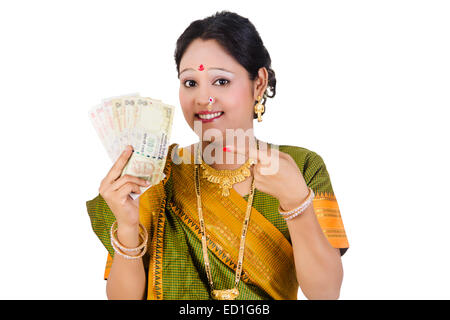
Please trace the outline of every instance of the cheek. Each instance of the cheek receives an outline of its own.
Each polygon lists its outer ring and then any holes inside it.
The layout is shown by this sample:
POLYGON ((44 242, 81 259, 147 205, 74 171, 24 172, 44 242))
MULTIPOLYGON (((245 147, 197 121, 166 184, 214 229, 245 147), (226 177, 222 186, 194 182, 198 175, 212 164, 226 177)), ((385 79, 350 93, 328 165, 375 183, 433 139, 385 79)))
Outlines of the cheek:
POLYGON ((252 102, 251 99, 252 98, 247 89, 244 85, 237 85, 235 90, 230 90, 229 94, 227 94, 226 100, 226 104, 231 111, 235 114, 240 116, 248 114, 251 110, 246 106, 250 106, 252 102))

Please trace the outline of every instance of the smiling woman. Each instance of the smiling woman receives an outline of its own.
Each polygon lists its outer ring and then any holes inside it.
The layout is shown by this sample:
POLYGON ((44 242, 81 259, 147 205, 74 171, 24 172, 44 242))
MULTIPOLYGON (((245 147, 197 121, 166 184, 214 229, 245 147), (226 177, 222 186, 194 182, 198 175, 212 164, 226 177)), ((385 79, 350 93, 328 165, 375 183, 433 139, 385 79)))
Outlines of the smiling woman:
POLYGON ((210 17, 192 22, 178 40, 175 55, 175 59, 180 85, 180 100, 186 120, 193 129, 193 121, 203 106, 202 103, 207 101, 207 91, 217 98, 217 108, 228 108, 231 113, 220 109, 224 114, 221 124, 215 123, 220 128, 238 128, 249 129, 252 125, 251 118, 256 119, 257 115, 252 112, 253 105, 258 101, 258 96, 262 96, 261 105, 265 105, 267 97, 274 98, 276 91, 276 82, 275 73, 272 69, 270 56, 253 24, 247 19, 231 12, 223 12, 210 17))
MULTIPOLYGON (((182 110, 186 121, 199 137, 198 143, 181 149, 175 143, 171 145, 164 170, 165 179, 142 194, 139 201, 139 219, 148 231, 148 252, 142 257, 126 260, 111 247, 110 229, 116 218, 101 195, 86 203, 94 230, 108 251, 108 263, 105 271, 108 297, 123 299, 296 299, 299 286, 308 299, 336 299, 339 295, 343 274, 341 256, 348 249, 348 242, 337 203, 325 164, 317 153, 301 147, 266 143, 253 136, 253 120, 264 115, 266 98, 275 96, 276 81, 269 54, 253 24, 247 19, 235 13, 224 11, 204 19, 192 22, 178 39, 175 52, 175 61, 180 82, 179 97, 182 110), (206 159, 209 151, 213 159, 206 159)), ((139 229, 119 220, 117 234, 123 247, 134 247, 139 243, 139 229)))
POLYGON ((213 127, 221 131, 225 142, 225 129, 242 129, 247 130, 251 128, 253 115, 252 106, 258 95, 262 94, 267 82, 265 69, 261 69, 260 74, 256 74, 256 81, 250 80, 247 70, 241 65, 214 39, 198 39, 191 42, 184 52, 179 63, 180 73, 180 88, 179 92, 180 102, 187 123, 194 129, 194 121, 203 118, 198 116, 220 112, 220 116, 216 117, 214 122, 210 121, 203 121, 206 130, 213 127), (214 97, 214 104, 211 110, 207 110, 210 96, 214 97), (205 66, 201 70, 195 66, 205 66))

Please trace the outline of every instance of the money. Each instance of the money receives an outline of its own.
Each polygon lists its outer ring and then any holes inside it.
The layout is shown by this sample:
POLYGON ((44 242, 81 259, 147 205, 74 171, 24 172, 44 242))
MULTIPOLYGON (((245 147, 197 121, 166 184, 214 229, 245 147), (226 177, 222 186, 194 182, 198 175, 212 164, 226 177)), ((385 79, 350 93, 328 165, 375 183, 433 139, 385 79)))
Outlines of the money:
POLYGON ((95 106, 89 110, 89 116, 96 131, 111 160, 115 162, 127 145, 133 146, 133 152, 128 162, 122 171, 121 176, 127 174, 144 179, 150 182, 149 187, 140 187, 141 194, 130 193, 131 198, 135 199, 153 185, 158 184, 165 176, 163 172, 166 161, 171 133, 175 108, 158 100, 146 97, 141 97, 137 94, 103 99, 102 104, 95 106))

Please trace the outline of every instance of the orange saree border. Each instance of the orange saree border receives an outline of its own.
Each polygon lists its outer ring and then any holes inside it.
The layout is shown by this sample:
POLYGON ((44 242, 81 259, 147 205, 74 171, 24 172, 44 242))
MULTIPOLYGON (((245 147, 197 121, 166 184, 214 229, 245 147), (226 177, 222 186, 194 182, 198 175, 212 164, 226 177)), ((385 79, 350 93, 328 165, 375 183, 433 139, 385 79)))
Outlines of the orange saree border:
POLYGON ((335 248, 348 248, 349 245, 340 213, 339 207, 335 195, 325 192, 315 192, 315 196, 313 200, 313 206, 318 221, 324 233, 331 245, 335 248))

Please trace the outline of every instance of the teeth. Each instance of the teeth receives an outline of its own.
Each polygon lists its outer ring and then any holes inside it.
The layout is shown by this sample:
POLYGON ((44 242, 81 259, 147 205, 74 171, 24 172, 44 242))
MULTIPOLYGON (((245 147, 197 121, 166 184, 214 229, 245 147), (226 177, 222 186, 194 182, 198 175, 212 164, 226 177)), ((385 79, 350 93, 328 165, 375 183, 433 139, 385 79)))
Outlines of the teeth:
POLYGON ((206 114, 204 115, 200 114, 198 115, 200 119, 211 119, 217 117, 223 113, 224 112, 218 112, 216 113, 210 114, 206 114))

